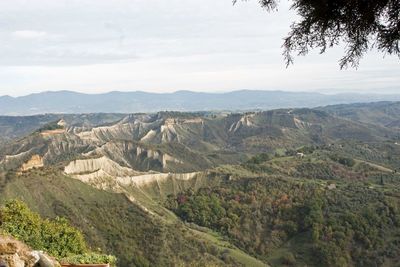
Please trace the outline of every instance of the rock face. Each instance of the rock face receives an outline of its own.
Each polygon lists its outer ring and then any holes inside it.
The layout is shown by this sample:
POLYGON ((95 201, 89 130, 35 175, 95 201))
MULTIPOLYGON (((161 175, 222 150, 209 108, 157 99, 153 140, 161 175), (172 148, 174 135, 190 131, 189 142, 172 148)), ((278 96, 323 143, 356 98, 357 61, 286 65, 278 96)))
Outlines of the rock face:
POLYGON ((41 135, 45 137, 61 134, 62 134, 66 131, 63 129, 57 129, 53 130, 50 130, 42 132, 41 131, 41 135))
POLYGON ((108 142, 85 154, 82 156, 89 157, 98 157, 103 155, 116 162, 122 163, 125 166, 140 171, 160 171, 167 172, 171 171, 170 167, 172 162, 173 166, 179 164, 185 164, 182 160, 162 151, 162 149, 152 148, 148 147, 147 145, 124 141, 111 141, 113 142, 108 142))
POLYGON ((252 121, 255 115, 256 114, 252 114, 248 115, 244 115, 243 117, 241 117, 239 121, 232 123, 229 129, 229 132, 237 132, 240 128, 245 127, 255 127, 255 125, 252 121))
POLYGON ((11 238, 0 235, 0 267, 31 267, 39 265, 45 267, 57 267, 61 265, 50 257, 38 251, 33 251, 28 247, 22 243, 11 238), (47 263, 44 266, 41 262, 47 263))
POLYGON ((67 124, 64 119, 60 119, 62 120, 58 121, 57 125, 62 127, 66 127, 67 125, 67 124))
POLYGON ((121 166, 120 165, 104 156, 103 157, 94 159, 88 159, 76 160, 69 163, 65 168, 65 174, 87 174, 96 172, 101 171, 109 176, 132 176, 140 174, 140 172, 137 172, 129 168, 121 166))
POLYGON ((78 162, 67 167, 66 173, 82 174, 91 173, 93 177, 87 178, 101 177, 106 174, 120 177, 140 175, 140 173, 132 174, 132 170, 143 173, 148 172, 171 173, 200 171, 223 164, 239 163, 251 155, 274 150, 284 144, 288 148, 296 148, 305 144, 321 144, 349 138, 361 141, 379 141, 397 138, 395 133, 385 128, 379 129, 341 119, 318 110, 298 109, 277 110, 239 114, 222 113, 217 115, 198 113, 191 114, 168 112, 162 112, 155 114, 147 114, 119 115, 118 120, 108 121, 109 115, 103 114, 89 115, 96 117, 97 123, 86 123, 86 115, 75 115, 74 119, 59 120, 57 125, 64 128, 41 134, 36 133, 3 145, 0 150, 0 169, 22 171, 58 163, 64 164, 73 160, 83 158, 99 158, 106 157, 112 161, 102 160, 78 162), (128 170, 116 166, 113 162, 130 169, 128 170), (80 121, 76 124, 72 121, 80 121))
POLYGON ((21 166, 21 170, 24 171, 26 171, 35 168, 39 168, 44 166, 43 158, 41 156, 37 155, 33 155, 30 160, 29 160, 21 166))
POLYGON ((177 174, 171 173, 160 173, 148 174, 130 177, 116 177, 116 181, 120 183, 121 185, 136 186, 140 187, 143 186, 150 184, 154 182, 161 182, 169 178, 174 178, 172 179, 187 181, 195 178, 199 173, 198 172, 195 172, 191 173, 181 173, 177 174))
POLYGON ((123 185, 141 186, 155 182, 165 180, 169 178, 173 178, 179 180, 189 180, 194 178, 198 174, 197 172, 189 173, 181 173, 177 174, 171 173, 155 173, 157 172, 145 173, 136 171, 130 168, 124 167, 106 157, 100 157, 102 158, 76 160, 71 162, 64 168, 64 172, 69 175, 86 183, 93 184, 101 188, 104 186, 98 186, 104 182, 102 178, 109 178, 123 185))

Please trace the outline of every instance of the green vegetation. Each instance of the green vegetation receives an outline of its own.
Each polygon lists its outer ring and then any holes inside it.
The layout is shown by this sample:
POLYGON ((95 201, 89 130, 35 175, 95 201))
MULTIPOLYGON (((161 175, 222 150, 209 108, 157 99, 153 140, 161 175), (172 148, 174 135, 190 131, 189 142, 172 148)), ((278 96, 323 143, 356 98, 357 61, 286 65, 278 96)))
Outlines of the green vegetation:
POLYGON ((340 156, 336 154, 332 154, 330 158, 334 161, 338 162, 339 163, 348 167, 353 167, 355 164, 356 163, 354 159, 352 158, 340 156))
POLYGON ((6 202, 4 206, 0 207, 0 231, 20 240, 34 249, 43 251, 57 258, 63 262, 75 264, 78 263, 109 263, 113 266, 117 265, 115 256, 92 253, 88 253, 87 245, 81 232, 77 229, 71 226, 67 220, 63 218, 57 217, 53 220, 47 219, 42 219, 39 214, 32 212, 24 202, 16 200, 11 200, 6 202))
MULTIPOLYGON (((67 261, 75 263, 107 261, 113 263, 116 259, 107 255, 115 255, 118 259, 117 265, 122 267, 141 266, 288 266, 393 266, 400 261, 400 177, 398 171, 400 164, 400 146, 394 141, 398 133, 392 128, 360 123, 334 117, 323 111, 304 109, 285 110, 213 116, 205 114, 162 113, 147 116, 143 124, 139 115, 67 115, 66 123, 114 125, 112 131, 102 129, 95 133, 99 140, 83 139, 75 133, 83 130, 78 128, 56 136, 43 136, 37 133, 21 139, 7 142, 0 150, 0 178, 1 230, 10 233, 35 248, 41 249, 67 261), (140 186, 119 182, 113 177, 97 177, 86 184, 63 174, 63 168, 70 160, 105 156, 123 166, 142 171, 184 172, 201 171, 193 178, 188 180, 172 175, 166 179, 140 186), (18 169, 34 155, 43 156, 45 167, 22 172, 18 169), (170 133, 163 135, 158 133, 164 119, 169 119, 170 133), (139 141, 152 128, 152 133, 146 142, 139 141), (120 117, 123 123, 115 125, 112 121, 120 117), (171 160, 163 161, 160 155, 169 155, 171 160), (137 123, 125 127, 131 120, 137 123)), ((46 123, 35 122, 35 130, 46 123)))
POLYGON ((0 208, 0 229, 14 237, 24 242, 28 245, 37 250, 43 250, 56 257, 64 257, 83 253, 87 251, 87 248, 83 236, 80 231, 69 225, 69 223, 63 218, 57 217, 53 220, 43 219, 37 214, 30 211, 28 207, 21 201, 8 201, 4 206, 0 208))
POLYGON ((35 131, 44 125, 55 121, 61 118, 61 115, 48 114, 47 115, 25 116, 0 116, 0 134, 3 138, 8 139, 18 138, 29 134, 35 131))
POLYGON ((398 240, 398 210, 399 180, 397 174, 376 162, 347 156, 343 151, 350 150, 354 142, 349 142, 338 145, 322 146, 306 146, 274 156, 270 153, 256 156, 238 166, 226 165, 210 171, 191 181, 168 181, 140 188, 133 188, 128 192, 149 209, 164 217, 165 221, 146 213, 122 195, 98 190, 61 175, 58 170, 52 169, 33 170, 19 175, 10 173, 2 178, 2 199, 21 197, 35 210, 49 218, 66 217, 84 233, 90 247, 119 256, 119 266, 152 266, 196 264, 205 265, 236 265, 256 258, 273 266, 286 265, 299 265, 318 266, 321 261, 327 266, 364 266, 390 264, 398 260, 395 245, 398 240), (194 223, 184 226, 163 210, 159 203, 165 201, 166 206, 185 222, 194 223), (212 239, 207 231, 192 235, 196 225, 209 228, 219 237, 212 239), (302 151, 306 156, 299 157, 293 152, 302 151), (219 240, 226 240, 228 245, 219 245, 219 240), (334 183, 333 189, 327 188, 334 183))
POLYGON ((165 205, 179 216, 182 220, 213 229, 244 251, 274 266, 285 265, 300 266, 390 266, 400 260, 400 251, 398 247, 400 240, 400 179, 394 174, 389 174, 373 167, 364 168, 351 159, 344 158, 325 150, 315 149, 313 153, 302 159, 292 157, 271 159, 243 165, 251 170, 256 170, 253 177, 241 178, 235 175, 233 167, 230 177, 238 177, 234 179, 222 179, 219 186, 203 187, 196 191, 187 190, 176 195, 170 195, 165 205), (333 182, 338 183, 331 190, 327 186, 333 182), (385 186, 379 178, 389 182, 391 186, 385 186), (261 169, 270 169, 268 173, 260 174, 261 169), (253 166, 260 165, 257 169, 253 166))
POLYGON ((319 266, 322 262, 324 266, 348 266, 354 264, 362 266, 382 265, 385 261, 394 262, 399 260, 398 256, 400 252, 396 245, 400 240, 400 214, 398 208, 398 196, 394 199, 388 198, 383 194, 365 187, 349 186, 337 191, 322 191, 316 186, 311 184, 303 185, 282 180, 269 181, 260 178, 249 181, 243 180, 237 181, 233 184, 224 184, 217 188, 200 190, 195 194, 183 193, 176 198, 174 210, 183 220, 211 228, 226 236, 236 245, 245 251, 267 261, 271 254, 291 240, 297 238, 301 235, 306 235, 304 242, 311 248, 306 253, 300 252, 296 246, 302 246, 301 242, 292 245, 289 252, 296 255, 299 261, 314 266, 319 266))
POLYGON ((41 132, 51 131, 54 130, 63 129, 64 127, 58 124, 58 121, 54 122, 52 122, 47 124, 43 126, 39 129, 36 131, 41 132))
MULTIPOLYGON (((311 153, 309 149, 328 144, 341 142, 344 140, 373 143, 397 139, 398 134, 395 130, 376 125, 363 124, 333 116, 323 111, 311 109, 282 109, 260 112, 251 112, 243 114, 232 114, 213 117, 206 113, 162 113, 147 115, 128 115, 87 114, 58 116, 65 120, 70 130, 62 134, 44 137, 38 134, 19 139, 9 143, 0 149, 0 161, 8 155, 20 155, 8 160, 5 165, 6 170, 10 170, 26 160, 25 156, 35 153, 45 157, 46 163, 53 165, 61 164, 95 151, 97 156, 106 156, 119 163, 141 171, 184 172, 200 171, 226 164, 239 164, 258 154, 265 153, 283 156, 296 152, 311 153), (104 125, 96 134, 96 138, 90 139, 90 127, 99 123, 104 125), (157 155, 168 155, 176 159, 165 162, 157 155), (161 130, 168 123, 171 133, 164 135, 161 130), (149 155, 145 152, 137 154, 137 147, 150 151, 149 155), (82 139, 82 130, 89 135, 82 139), (126 127, 120 125, 129 125, 133 128, 128 131, 126 127), (105 144, 101 149, 96 149, 100 144, 105 144), (121 123, 115 122, 122 117, 121 123), (146 141, 142 140, 146 135, 146 141)), ((57 116, 45 118, 54 120, 49 122, 42 120, 31 125, 37 132, 60 128, 57 124, 57 116)), ((6 128, 12 127, 13 120, 5 120, 6 128)), ((247 162, 255 167, 257 162, 247 162)), ((350 154, 343 157, 354 158, 350 154)), ((24 123, 29 125, 25 118, 24 123)))
POLYGON ((79 255, 75 255, 60 259, 60 262, 64 263, 75 264, 104 264, 106 263, 112 265, 110 266, 115 266, 117 261, 117 259, 113 256, 94 253, 86 253, 79 255))
POLYGON ((0 203, 6 203, 8 199, 19 199, 25 202, 34 211, 39 213, 46 218, 64 217, 69 219, 72 225, 81 230, 89 247, 102 253, 115 255, 118 259, 117 265, 122 267, 139 266, 183 266, 187 265, 200 266, 237 266, 236 261, 222 250, 210 241, 194 237, 191 231, 177 220, 166 223, 146 212, 122 194, 112 193, 96 189, 81 182, 62 175, 58 170, 49 168, 33 170, 19 175, 13 173, 0 177, 0 199, 0 203))
POLYGON ((336 116, 351 119, 351 120, 375 125, 379 125, 388 127, 397 128, 400 126, 400 102, 384 102, 361 103, 350 104, 342 105, 334 105, 318 108, 336 116))

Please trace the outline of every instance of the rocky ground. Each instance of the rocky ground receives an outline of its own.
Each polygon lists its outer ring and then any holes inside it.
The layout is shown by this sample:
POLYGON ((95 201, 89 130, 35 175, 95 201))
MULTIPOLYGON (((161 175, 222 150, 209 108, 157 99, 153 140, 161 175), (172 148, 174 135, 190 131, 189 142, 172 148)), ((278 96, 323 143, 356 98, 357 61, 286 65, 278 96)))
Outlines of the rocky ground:
POLYGON ((16 240, 9 237, 0 235, 0 267, 31 267, 35 266, 40 267, 57 267, 61 265, 53 259, 42 252, 33 250, 24 244, 16 240))

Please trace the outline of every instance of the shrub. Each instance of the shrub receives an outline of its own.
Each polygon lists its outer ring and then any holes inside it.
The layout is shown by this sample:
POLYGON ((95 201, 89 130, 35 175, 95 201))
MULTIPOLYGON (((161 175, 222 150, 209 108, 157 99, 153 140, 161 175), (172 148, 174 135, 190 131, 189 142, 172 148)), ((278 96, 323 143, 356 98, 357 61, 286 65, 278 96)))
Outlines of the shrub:
POLYGON ((3 207, 0 208, 0 229, 30 246, 34 249, 45 251, 55 257, 64 257, 76 254, 81 254, 87 251, 86 243, 81 232, 73 227, 63 218, 57 218, 53 220, 43 219, 36 213, 32 212, 23 202, 16 200, 8 201, 3 207))
POLYGON ((116 266, 116 259, 114 256, 110 255, 106 255, 94 253, 84 253, 86 254, 76 255, 64 258, 60 260, 62 263, 77 264, 109 264, 112 266, 116 266))
POLYGON ((334 154, 329 157, 333 160, 345 166, 349 167, 353 167, 355 164, 355 160, 351 158, 340 156, 336 154, 334 154))
POLYGON ((49 123, 45 125, 38 130, 38 132, 42 132, 56 130, 65 128, 62 126, 57 124, 57 122, 51 122, 53 123, 49 123))
POLYGON ((252 164, 260 164, 266 161, 270 160, 270 156, 266 153, 261 153, 261 154, 254 156, 245 163, 252 164))

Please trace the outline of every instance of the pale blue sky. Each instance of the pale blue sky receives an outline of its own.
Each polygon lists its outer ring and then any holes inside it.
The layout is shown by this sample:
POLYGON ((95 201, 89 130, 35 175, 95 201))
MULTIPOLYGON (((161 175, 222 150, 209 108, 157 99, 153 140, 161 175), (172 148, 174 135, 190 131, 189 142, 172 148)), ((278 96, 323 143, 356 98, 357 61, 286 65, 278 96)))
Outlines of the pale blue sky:
POLYGON ((289 26, 295 15, 289 12, 287 2, 283 1, 279 13, 269 13, 260 8, 257 1, 240 2, 234 7, 231 0, 78 0, 15 0, 0 2, 0 95, 10 94, 14 96, 49 90, 69 90, 91 93, 119 90, 124 91, 139 90, 157 92, 169 92, 179 90, 210 91, 228 91, 240 89, 341 92, 351 91, 364 92, 395 92, 400 82, 399 58, 380 55, 373 51, 364 58, 359 69, 340 70, 338 64, 343 51, 338 47, 321 56, 316 51, 306 57, 296 59, 295 65, 286 69, 281 54, 282 40, 289 30, 289 26))

